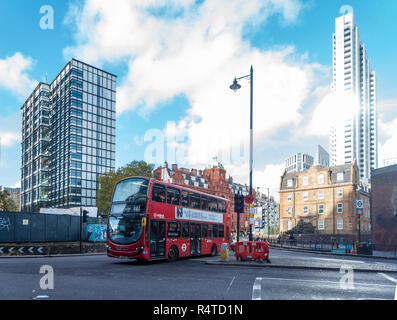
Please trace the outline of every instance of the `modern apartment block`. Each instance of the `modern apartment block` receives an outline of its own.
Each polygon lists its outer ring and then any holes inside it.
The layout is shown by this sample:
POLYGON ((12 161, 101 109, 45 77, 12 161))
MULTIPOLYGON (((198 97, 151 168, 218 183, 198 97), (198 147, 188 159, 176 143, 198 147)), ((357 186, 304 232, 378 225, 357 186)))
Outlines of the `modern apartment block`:
POLYGON ((300 172, 308 169, 312 166, 314 162, 314 158, 310 155, 303 153, 297 153, 285 159, 285 167, 287 172, 300 172))
POLYGON ((346 109, 350 111, 345 114, 340 114, 340 121, 332 128, 329 139, 330 166, 353 163, 356 158, 360 174, 360 181, 369 182, 371 169, 378 168, 377 131, 376 81, 375 72, 371 68, 367 53, 367 49, 361 40, 358 31, 352 12, 349 12, 335 19, 335 32, 333 36, 333 76, 332 91, 347 97, 345 103, 350 104, 346 109))
POLYGON ((329 154, 321 145, 317 145, 316 155, 314 163, 316 165, 321 165, 329 167, 330 165, 330 159, 329 154))
POLYGON ((116 76, 77 60, 72 59, 56 77, 51 84, 40 83, 22 106, 22 164, 21 199, 22 211, 38 212, 42 207, 66 208, 82 206, 95 206, 98 176, 115 168, 115 130, 116 108, 116 76))

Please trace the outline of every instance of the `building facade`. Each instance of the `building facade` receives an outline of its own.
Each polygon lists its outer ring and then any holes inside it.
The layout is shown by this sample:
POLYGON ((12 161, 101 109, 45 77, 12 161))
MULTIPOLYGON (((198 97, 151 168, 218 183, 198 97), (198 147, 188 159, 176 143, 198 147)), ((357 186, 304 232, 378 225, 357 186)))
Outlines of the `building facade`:
POLYGON ((256 195, 255 208, 256 206, 255 219, 255 234, 261 237, 268 237, 266 236, 278 232, 279 228, 280 208, 279 203, 272 197, 260 192, 259 191, 259 187, 256 195))
POLYGON ((373 214, 372 216, 373 226, 373 241, 377 246, 377 250, 394 250, 397 245, 397 164, 373 170, 372 173, 371 185, 372 191, 372 210, 373 214))
POLYGON ((63 70, 59 73, 51 84, 40 83, 32 93, 21 108, 22 114, 22 158, 21 203, 23 211, 39 212, 40 208, 66 208, 82 206, 95 206, 98 176, 115 168, 115 130, 116 108, 116 76, 74 59, 67 63, 63 70))
POLYGON ((353 163, 356 158, 361 182, 369 182, 371 170, 378 167, 378 148, 376 90, 376 74, 371 67, 365 46, 360 38, 357 26, 354 19, 353 12, 349 12, 335 19, 335 32, 333 36, 333 73, 332 92, 343 95, 345 104, 349 104, 346 108, 346 114, 341 114, 338 122, 332 126, 329 138, 330 166, 353 163))
MULTIPOLYGON (((169 168, 167 161, 164 166, 157 168, 154 172, 154 178, 161 181, 180 185, 202 192, 225 198, 229 200, 231 205, 232 219, 232 232, 237 232, 237 214, 234 210, 234 195, 240 193, 245 196, 249 194, 249 190, 248 187, 237 183, 234 183, 232 178, 226 176, 226 171, 222 165, 217 160, 215 163, 203 170, 180 168, 179 169, 177 164, 173 164, 169 168)), ((245 204, 244 213, 240 214, 240 232, 247 234, 250 228, 249 211, 249 205, 245 204)), ((255 197, 255 192, 253 189, 253 193, 255 197)))
POLYGON ((300 172, 308 169, 312 166, 314 162, 314 158, 312 156, 305 153, 297 153, 293 155, 292 155, 285 160, 285 167, 287 172, 300 172))
POLYGON ((285 232, 292 229, 301 221, 311 223, 315 229, 315 234, 323 236, 330 236, 354 239, 358 237, 360 232, 361 238, 368 238, 371 233, 370 208, 370 194, 369 189, 360 184, 359 177, 359 171, 356 162, 349 164, 331 167, 319 166, 313 166, 308 170, 296 173, 289 173, 285 172, 281 178, 280 185, 280 232, 285 232), (356 210, 356 200, 363 200, 363 212, 359 219, 356 210))
POLYGON ((9 193, 10 197, 15 203, 17 207, 17 210, 15 211, 19 211, 21 210, 20 199, 20 188, 16 188, 4 187, 0 186, 0 190, 6 191, 9 193))

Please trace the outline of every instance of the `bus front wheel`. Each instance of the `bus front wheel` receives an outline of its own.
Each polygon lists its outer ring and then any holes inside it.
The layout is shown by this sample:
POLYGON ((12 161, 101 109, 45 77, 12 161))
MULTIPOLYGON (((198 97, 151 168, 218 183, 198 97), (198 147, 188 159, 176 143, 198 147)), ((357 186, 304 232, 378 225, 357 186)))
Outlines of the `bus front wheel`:
POLYGON ((176 246, 171 246, 168 253, 168 261, 176 261, 178 258, 178 248, 177 250, 176 246))

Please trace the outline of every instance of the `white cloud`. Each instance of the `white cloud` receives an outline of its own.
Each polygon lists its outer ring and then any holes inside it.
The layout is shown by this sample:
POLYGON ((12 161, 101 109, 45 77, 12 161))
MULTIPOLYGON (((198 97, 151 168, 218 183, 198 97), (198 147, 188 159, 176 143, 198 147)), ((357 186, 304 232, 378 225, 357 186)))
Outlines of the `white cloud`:
MULTIPOLYGON (((284 163, 279 164, 268 164, 263 167, 263 169, 253 169, 253 187, 255 188, 259 187, 260 192, 267 195, 268 189, 269 187, 269 194, 279 201, 279 196, 280 178, 283 173, 285 169, 284 163)), ((240 165, 232 165, 228 166, 227 171, 228 175, 232 176, 234 181, 249 186, 249 163, 245 163, 240 165)))
POLYGON ((16 113, 5 117, 0 117, 0 146, 5 147, 10 147, 17 143, 21 142, 21 131, 20 129, 21 125, 20 114, 16 113))
POLYGON ((355 110, 359 108, 358 102, 353 95, 343 92, 330 92, 329 89, 324 88, 319 92, 322 92, 323 96, 322 100, 317 105, 311 115, 311 119, 304 132, 308 136, 328 136, 331 126, 341 124, 345 120, 352 117, 355 110), (343 118, 340 116, 343 115, 343 118))
POLYGON ((33 63, 31 58, 27 57, 24 57, 21 53, 17 52, 12 56, 4 59, 0 59, 0 86, 8 90, 13 94, 17 96, 22 99, 27 98, 27 96, 34 88, 37 84, 37 82, 31 79, 27 73, 31 68, 33 63))
POLYGON ((0 130, 0 146, 8 147, 14 144, 15 143, 20 141, 20 135, 15 132, 11 132, 3 131, 0 130))
POLYGON ((397 111, 397 100, 390 100, 386 101, 382 101, 378 103, 378 130, 379 152, 378 150, 379 157, 378 161, 379 167, 384 166, 386 160, 397 161, 397 111))
MULTIPOLYGON (((295 127, 303 121, 302 109, 308 99, 318 98, 319 92, 314 89, 318 86, 317 73, 325 73, 324 66, 306 63, 305 54, 299 55, 293 47, 280 47, 276 50, 260 51, 242 39, 243 28, 249 24, 257 25, 272 15, 279 15, 283 24, 294 23, 303 7, 300 0, 232 0, 206 1, 198 6, 192 1, 113 1, 87 0, 83 7, 72 6, 66 24, 74 20, 76 45, 65 48, 64 55, 68 58, 72 56, 96 65, 107 63, 125 63, 128 71, 117 90, 117 111, 119 116, 130 109, 145 115, 156 109, 158 105, 182 93, 190 103, 187 117, 177 122, 174 130, 181 136, 187 137, 188 143, 174 143, 179 149, 179 154, 185 153, 187 165, 195 166, 206 165, 216 154, 230 172, 248 162, 249 104, 249 81, 240 81, 242 88, 236 94, 229 89, 234 77, 249 74, 250 65, 254 66, 254 125, 255 143, 263 143, 280 128, 295 127)), ((164 130, 166 137, 171 129, 167 127, 164 130)))

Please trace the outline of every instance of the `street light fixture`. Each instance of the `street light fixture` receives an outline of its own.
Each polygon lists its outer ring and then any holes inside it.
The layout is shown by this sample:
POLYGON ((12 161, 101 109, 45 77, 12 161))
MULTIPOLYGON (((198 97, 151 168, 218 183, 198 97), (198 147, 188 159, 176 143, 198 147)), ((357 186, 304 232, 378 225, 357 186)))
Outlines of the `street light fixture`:
MULTIPOLYGON (((252 178, 253 156, 253 68, 251 64, 250 73, 251 74, 237 78, 236 76, 233 82, 234 83, 230 86, 230 90, 231 89, 235 92, 241 88, 241 86, 238 82, 238 80, 245 78, 249 78, 250 80, 250 170, 249 177, 250 183, 249 190, 249 194, 252 195, 252 178)), ((250 222, 250 225, 249 240, 252 241, 252 226, 250 222)))

